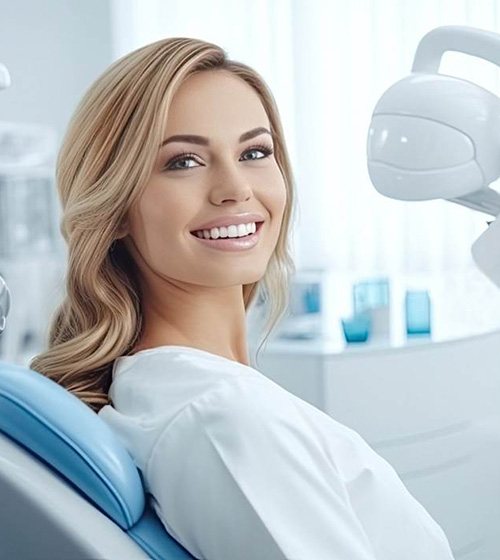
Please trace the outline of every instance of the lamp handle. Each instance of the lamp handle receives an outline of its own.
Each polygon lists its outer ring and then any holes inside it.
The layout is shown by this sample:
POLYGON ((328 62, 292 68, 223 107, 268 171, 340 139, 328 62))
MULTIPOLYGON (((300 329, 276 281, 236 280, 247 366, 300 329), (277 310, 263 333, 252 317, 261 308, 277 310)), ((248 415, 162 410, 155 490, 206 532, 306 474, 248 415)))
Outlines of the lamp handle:
POLYGON ((497 33, 465 26, 457 26, 452 25, 438 27, 427 33, 419 42, 413 61, 412 72, 437 73, 439 68, 442 56, 447 51, 456 51, 482 58, 500 66, 500 35, 497 33))

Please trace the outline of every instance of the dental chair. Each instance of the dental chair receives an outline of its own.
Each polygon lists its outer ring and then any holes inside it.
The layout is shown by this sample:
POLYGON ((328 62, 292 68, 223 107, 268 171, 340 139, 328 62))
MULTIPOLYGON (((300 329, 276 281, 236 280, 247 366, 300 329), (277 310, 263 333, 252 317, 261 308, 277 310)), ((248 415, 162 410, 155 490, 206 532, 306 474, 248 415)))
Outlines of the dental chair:
POLYGON ((22 366, 0 361, 0 560, 137 560, 150 558, 156 560, 181 560, 194 558, 165 530, 144 490, 141 474, 128 453, 111 430, 90 408, 61 386, 41 374, 22 366))

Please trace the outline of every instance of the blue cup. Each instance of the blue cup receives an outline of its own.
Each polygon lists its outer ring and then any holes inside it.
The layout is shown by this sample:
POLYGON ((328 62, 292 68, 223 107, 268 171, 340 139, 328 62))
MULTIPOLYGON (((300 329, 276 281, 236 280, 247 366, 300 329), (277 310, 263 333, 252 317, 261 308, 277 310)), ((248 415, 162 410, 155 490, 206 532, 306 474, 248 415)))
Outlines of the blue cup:
POLYGON ((348 318, 342 318, 341 321, 346 342, 350 343, 353 342, 365 342, 369 337, 371 325, 371 316, 369 312, 364 312, 362 313, 356 314, 348 318))
POLYGON ((419 334, 431 334, 430 302, 430 298, 428 290, 407 290, 405 296, 406 330, 408 335, 419 334))

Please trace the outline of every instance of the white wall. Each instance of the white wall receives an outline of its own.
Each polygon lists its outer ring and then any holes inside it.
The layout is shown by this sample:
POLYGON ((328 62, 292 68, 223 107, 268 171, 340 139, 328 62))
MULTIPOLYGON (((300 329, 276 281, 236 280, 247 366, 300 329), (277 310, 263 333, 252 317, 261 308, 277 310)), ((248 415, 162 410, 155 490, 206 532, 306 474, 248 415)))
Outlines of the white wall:
POLYGON ((9 70, 12 81, 11 87, 2 92, 0 100, 0 121, 47 124, 55 128, 59 145, 70 117, 80 98, 91 83, 112 61, 112 44, 109 0, 0 0, 0 60, 9 70))

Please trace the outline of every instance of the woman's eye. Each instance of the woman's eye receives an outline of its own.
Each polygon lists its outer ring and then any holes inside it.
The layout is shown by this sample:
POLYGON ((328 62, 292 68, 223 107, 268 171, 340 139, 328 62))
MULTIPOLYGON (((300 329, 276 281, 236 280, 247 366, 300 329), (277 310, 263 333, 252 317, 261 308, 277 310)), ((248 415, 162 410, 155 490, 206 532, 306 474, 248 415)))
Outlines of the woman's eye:
POLYGON ((187 154, 182 154, 182 157, 178 156, 167 165, 166 169, 169 170, 189 169, 190 167, 186 166, 176 167, 173 166, 181 162, 186 162, 190 160, 195 161, 193 157, 191 155, 187 154))
POLYGON ((255 152, 259 152, 264 153, 264 157, 252 158, 250 159, 263 159, 269 156, 273 153, 273 150, 264 146, 261 146, 257 147, 251 148, 245 152, 245 154, 255 152))
MULTIPOLYGON (((194 167, 192 166, 183 166, 177 167, 176 165, 183 162, 192 161, 196 161, 193 154, 187 153, 183 153, 176 157, 168 163, 165 169, 168 170, 176 170, 189 169, 194 167)), ((265 146, 256 146, 245 151, 245 155, 249 153, 256 152, 260 152, 264 154, 264 156, 251 158, 245 161, 251 161, 260 159, 264 159, 274 153, 272 149, 265 146)))

